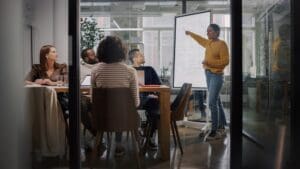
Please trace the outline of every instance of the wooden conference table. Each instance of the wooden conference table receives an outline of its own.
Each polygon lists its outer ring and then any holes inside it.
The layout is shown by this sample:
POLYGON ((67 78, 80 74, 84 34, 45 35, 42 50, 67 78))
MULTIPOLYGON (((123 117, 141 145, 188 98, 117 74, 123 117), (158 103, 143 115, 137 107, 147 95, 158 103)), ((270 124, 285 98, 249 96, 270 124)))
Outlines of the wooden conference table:
MULTIPOLYGON (((161 158, 164 160, 169 160, 170 158, 170 87, 169 87, 165 85, 147 85, 145 86, 140 86, 139 88, 139 92, 154 92, 159 93, 160 111, 160 120, 158 128, 158 136, 159 146, 161 154, 161 158)), ((68 92, 68 87, 67 87, 61 86, 63 87, 55 87, 56 92, 68 92)), ((90 87, 81 87, 81 91, 84 92, 88 92, 90 91, 90 87)))

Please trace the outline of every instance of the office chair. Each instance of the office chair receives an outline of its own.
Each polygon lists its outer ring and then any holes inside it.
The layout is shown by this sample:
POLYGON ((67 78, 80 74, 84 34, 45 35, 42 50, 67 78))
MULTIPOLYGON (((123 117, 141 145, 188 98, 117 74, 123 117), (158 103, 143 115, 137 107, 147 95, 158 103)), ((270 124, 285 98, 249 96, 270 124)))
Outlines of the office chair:
POLYGON ((96 145, 93 151, 93 160, 97 154, 97 147, 99 146, 100 140, 102 140, 104 132, 106 132, 108 137, 108 143, 107 160, 109 157, 109 153, 111 146, 111 140, 108 133, 115 132, 121 132, 126 131, 131 133, 133 145, 134 145, 137 159, 138 168, 140 168, 139 149, 139 145, 137 139, 137 131, 139 123, 138 115, 132 94, 131 90, 128 88, 93 88, 92 93, 92 121, 93 127, 97 132, 96 141, 96 145))
MULTIPOLYGON (((170 110, 171 110, 171 114, 170 112, 171 117, 170 120, 171 118, 170 124, 171 122, 171 127, 175 146, 177 146, 177 142, 179 143, 180 151, 181 149, 181 154, 183 154, 183 151, 181 143, 179 134, 178 133, 178 129, 176 123, 176 121, 184 120, 183 119, 185 115, 185 109, 188 103, 190 95, 191 95, 191 90, 192 84, 188 83, 184 83, 174 101, 172 102, 170 110)), ((144 141, 142 153, 145 154, 148 148, 148 145, 150 138, 151 123, 147 122, 145 128, 144 132, 146 136, 146 140, 144 141)))
POLYGON ((174 143, 176 147, 178 142, 181 152, 182 155, 183 153, 183 149, 181 143, 180 138, 177 127, 176 122, 177 121, 183 120, 185 113, 185 109, 188 103, 190 95, 191 95, 191 90, 192 84, 188 83, 184 83, 181 88, 178 94, 173 102, 172 101, 171 108, 171 119, 170 124, 171 122, 171 127, 173 135, 174 143))

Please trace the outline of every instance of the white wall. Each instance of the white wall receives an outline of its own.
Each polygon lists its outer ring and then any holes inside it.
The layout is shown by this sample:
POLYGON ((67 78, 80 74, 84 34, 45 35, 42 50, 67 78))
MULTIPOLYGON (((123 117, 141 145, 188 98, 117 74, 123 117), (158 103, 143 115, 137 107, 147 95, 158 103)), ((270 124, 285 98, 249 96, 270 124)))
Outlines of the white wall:
POLYGON ((26 144, 24 147, 24 107, 22 106, 24 103, 24 96, 22 60, 23 32, 24 15, 23 10, 23 4, 21 0, 0 0, 0 18, 1 22, 0 33, 0 48, 1 54, 0 79, 2 79, 0 86, 1 99, 0 102, 1 111, 0 126, 0 138, 1 142, 0 147, 1 152, 0 165, 0 169, 17 169, 22 168, 26 169, 29 168, 30 159, 28 156, 26 144))
POLYGON ((67 63, 68 57, 68 0, 54 0, 54 40, 53 38, 55 47, 56 45, 57 50, 59 53, 58 59, 58 63, 67 63))
POLYGON ((0 79, 2 79, 0 86, 0 105, 1 109, 0 128, 0 138, 1 142, 0 147, 1 152, 0 165, 0 169, 24 169, 31 168, 30 148, 26 145, 31 137, 26 131, 25 127, 26 123, 26 116, 25 112, 26 108, 25 101, 26 100, 24 86, 24 63, 28 64, 28 58, 30 54, 27 49, 30 42, 29 30, 25 29, 28 24, 33 26, 34 36, 34 62, 39 63, 39 50, 42 45, 47 44, 52 44, 56 45, 61 57, 59 61, 67 61, 67 37, 68 33, 67 24, 67 0, 0 0, 0 18, 1 22, 0 31, 0 48, 1 54, 0 79))
POLYGON ((32 18, 31 23, 33 27, 33 49, 34 63, 39 63, 39 51, 42 46, 46 44, 51 44, 56 46, 58 54, 59 54, 58 59, 59 64, 63 62, 67 63, 68 53, 68 45, 67 41, 68 33, 68 0, 32 0, 32 18))

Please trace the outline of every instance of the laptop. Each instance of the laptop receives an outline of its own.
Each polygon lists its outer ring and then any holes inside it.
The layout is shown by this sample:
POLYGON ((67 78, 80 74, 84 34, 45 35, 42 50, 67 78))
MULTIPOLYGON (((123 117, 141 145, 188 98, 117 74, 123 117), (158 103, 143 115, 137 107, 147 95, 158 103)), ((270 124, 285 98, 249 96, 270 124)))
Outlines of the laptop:
POLYGON ((81 86, 91 86, 91 75, 89 75, 85 76, 85 77, 81 83, 81 86))
POLYGON ((141 85, 145 85, 145 75, 144 70, 137 70, 138 84, 141 85))

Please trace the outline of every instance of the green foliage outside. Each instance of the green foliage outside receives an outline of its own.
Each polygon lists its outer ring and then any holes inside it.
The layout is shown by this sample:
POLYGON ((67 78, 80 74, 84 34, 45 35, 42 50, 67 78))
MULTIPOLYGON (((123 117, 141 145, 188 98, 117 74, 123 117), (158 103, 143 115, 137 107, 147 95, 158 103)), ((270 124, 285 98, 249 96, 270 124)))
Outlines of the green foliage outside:
POLYGON ((81 50, 88 48, 94 48, 94 47, 104 36, 103 31, 99 30, 101 29, 97 27, 97 23, 95 18, 91 17, 87 17, 85 18, 81 18, 80 27, 80 33, 81 37, 80 42, 81 42, 80 46, 81 50))

